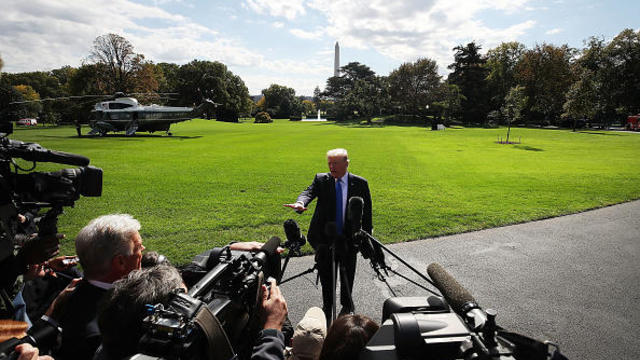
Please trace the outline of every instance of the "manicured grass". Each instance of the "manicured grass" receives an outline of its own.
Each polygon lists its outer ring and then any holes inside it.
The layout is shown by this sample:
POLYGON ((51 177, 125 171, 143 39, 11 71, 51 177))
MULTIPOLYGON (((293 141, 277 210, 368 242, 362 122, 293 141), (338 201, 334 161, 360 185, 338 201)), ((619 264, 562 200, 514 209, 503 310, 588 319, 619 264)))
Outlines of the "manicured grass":
MULTIPOLYGON (((74 127, 16 130, 12 138, 37 142, 48 148, 89 156, 92 164, 104 169, 104 188, 102 198, 83 198, 60 218, 60 230, 68 234, 63 246, 64 253, 73 253, 73 236, 91 219, 102 214, 127 211, 141 221, 146 247, 166 254, 176 263, 185 262, 198 252, 233 241, 255 240, 264 241, 274 235, 284 238, 282 223, 289 218, 295 218, 306 233, 314 206, 301 216, 281 205, 294 201, 299 193, 310 184, 315 173, 327 171, 325 153, 329 148, 342 147, 349 149, 352 172, 369 179, 373 201, 374 236, 388 243, 474 230, 571 213, 640 198, 640 134, 613 132, 573 132, 564 130, 512 129, 512 139, 523 138, 521 145, 499 145, 496 137, 505 135, 506 129, 448 129, 444 131, 429 131, 422 127, 337 125, 333 123, 313 123, 278 120, 271 124, 235 123, 195 120, 171 126, 174 137, 141 135, 134 137, 117 136, 76 138, 74 127)), ((40 165, 39 170, 52 169, 40 165)))

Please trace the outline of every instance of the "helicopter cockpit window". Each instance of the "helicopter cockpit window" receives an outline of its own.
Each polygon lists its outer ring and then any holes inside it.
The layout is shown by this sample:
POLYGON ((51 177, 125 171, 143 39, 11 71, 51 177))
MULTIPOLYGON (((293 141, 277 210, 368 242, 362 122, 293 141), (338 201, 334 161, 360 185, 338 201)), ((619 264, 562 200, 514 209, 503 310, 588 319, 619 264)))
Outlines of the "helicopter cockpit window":
POLYGON ((120 103, 110 103, 109 105, 109 109, 122 109, 134 106, 130 104, 120 103))

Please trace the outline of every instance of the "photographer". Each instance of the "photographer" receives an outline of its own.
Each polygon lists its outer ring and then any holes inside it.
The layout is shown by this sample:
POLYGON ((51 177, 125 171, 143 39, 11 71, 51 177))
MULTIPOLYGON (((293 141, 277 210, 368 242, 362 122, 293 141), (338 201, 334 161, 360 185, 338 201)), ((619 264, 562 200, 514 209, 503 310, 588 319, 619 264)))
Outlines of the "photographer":
POLYGON ((15 317, 15 313, 16 307, 14 303, 17 296, 19 301, 22 298, 20 292, 23 286, 23 280, 22 275, 26 273, 30 267, 41 263, 58 254, 59 250, 59 240, 65 237, 61 234, 42 238, 38 236, 26 237, 24 243, 20 246, 4 244, 3 246, 13 247, 13 250, 9 249, 3 249, 9 252, 8 256, 0 261, 0 303, 0 318, 6 319, 15 317))
MULTIPOLYGON (((144 333, 142 321, 147 314, 146 304, 166 303, 172 292, 186 290, 179 273, 175 268, 165 265, 159 265, 153 267, 132 272, 125 278, 114 283, 114 287, 106 295, 98 321, 103 336, 102 345, 94 359, 103 360, 123 359, 136 354, 138 343, 144 333)), ((277 285, 272 280, 269 291, 263 284, 263 295, 261 306, 264 316, 264 325, 253 351, 252 359, 283 359, 284 337, 280 331, 287 315, 287 305, 277 285)))

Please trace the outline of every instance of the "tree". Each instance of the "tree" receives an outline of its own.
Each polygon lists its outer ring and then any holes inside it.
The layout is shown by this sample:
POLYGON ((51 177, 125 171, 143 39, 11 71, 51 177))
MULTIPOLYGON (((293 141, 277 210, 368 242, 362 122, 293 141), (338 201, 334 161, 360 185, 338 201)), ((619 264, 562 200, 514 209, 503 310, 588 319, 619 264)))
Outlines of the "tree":
POLYGON ((527 108, 528 120, 532 120, 542 125, 547 124, 556 124, 562 113, 562 107, 565 100, 565 96, 575 78, 572 68, 572 59, 575 53, 573 49, 565 45, 559 47, 547 44, 542 44, 526 52, 516 67, 516 78, 519 84, 524 86, 528 101, 527 108))
POLYGON ((322 93, 319 87, 320 86, 316 86, 313 93, 313 102, 317 108, 322 99, 322 93))
POLYGON ((135 72, 139 70, 140 66, 144 59, 143 55, 135 53, 133 46, 126 38, 116 34, 110 33, 99 36, 94 40, 92 51, 90 53, 89 59, 94 62, 92 63, 105 65, 99 70, 103 70, 102 76, 107 85, 107 91, 114 93, 118 91, 127 92, 133 87, 129 80, 135 72))
POLYGON ((481 47, 472 42, 464 46, 460 45, 455 47, 454 62, 447 67, 454 71, 448 75, 448 83, 458 85, 464 98, 462 101, 462 118, 465 124, 470 124, 479 123, 486 124, 486 120, 489 109, 489 98, 486 79, 488 71, 484 65, 487 61, 480 54, 481 47))
POLYGON ((564 113, 561 115, 572 120, 572 130, 576 132, 577 123, 577 119, 584 118, 592 119, 600 111, 598 97, 598 84, 596 83, 594 74, 589 69, 584 69, 579 76, 578 81, 574 82, 569 89, 565 98, 566 100, 563 106, 564 113))
POLYGON ((466 99, 457 85, 445 82, 440 85, 437 97, 437 101, 434 102, 434 106, 440 112, 441 116, 445 119, 445 124, 452 120, 459 120, 462 116, 462 102, 466 99))
POLYGON ((316 112, 316 107, 314 102, 310 100, 302 100, 303 111, 304 115, 314 115, 316 112))
POLYGON ((37 117, 42 111, 42 104, 37 100, 40 100, 40 95, 29 85, 13 85, 14 90, 20 94, 23 101, 33 101, 33 102, 22 104, 18 107, 20 108, 19 113, 19 117, 37 117))
POLYGON ((613 67, 609 70, 610 80, 615 83, 615 87, 611 87, 616 104, 618 112, 626 115, 640 113, 640 29, 636 33, 631 29, 625 29, 618 34, 605 48, 605 55, 608 59, 608 64, 613 67))
POLYGON ((180 66, 178 73, 178 83, 177 90, 179 94, 179 105, 192 106, 205 103, 205 99, 221 104, 214 109, 210 108, 206 110, 210 112, 215 111, 217 121, 237 122, 240 113, 249 112, 251 100, 246 86, 240 77, 233 74, 224 64, 217 62, 194 60, 187 64, 180 66))
POLYGON ((487 84, 491 97, 492 110, 499 109, 503 106, 505 98, 512 87, 516 86, 515 75, 515 70, 516 66, 521 60, 526 49, 524 45, 518 42, 507 42, 501 44, 497 47, 488 51, 487 56, 487 61, 485 65, 488 70, 487 80, 487 84))
POLYGON ((364 116, 369 120, 372 115, 380 108, 379 100, 384 92, 382 85, 385 82, 373 72, 368 66, 356 62, 352 62, 342 67, 341 66, 340 76, 331 77, 327 80, 327 84, 322 95, 327 101, 321 107, 332 111, 332 115, 344 119, 350 119, 356 117, 364 116))
MULTIPOLYGON (((158 78, 158 92, 163 93, 174 93, 178 90, 179 84, 179 65, 171 63, 159 63, 154 66, 156 66, 156 70, 162 74, 158 78)), ((167 102, 168 104, 173 105, 177 104, 177 101, 170 98, 167 102)))
POLYGON ((510 89, 504 100, 504 104, 501 110, 502 114, 506 116, 508 125, 508 129, 506 137, 506 143, 509 144, 510 129, 513 121, 519 121, 522 117, 522 113, 526 105, 527 101, 525 90, 522 86, 516 86, 510 89))
POLYGON ((391 100, 394 106, 401 109, 404 114, 418 115, 425 114, 427 105, 432 105, 436 99, 441 82, 441 77, 438 73, 437 65, 435 61, 427 58, 421 58, 412 63, 403 63, 399 68, 392 71, 389 76, 389 81, 391 100))
POLYGON ((293 115, 298 116, 302 114, 302 104, 300 100, 296 98, 294 89, 276 84, 272 84, 269 88, 261 90, 265 100, 265 108, 272 118, 289 118, 293 115))

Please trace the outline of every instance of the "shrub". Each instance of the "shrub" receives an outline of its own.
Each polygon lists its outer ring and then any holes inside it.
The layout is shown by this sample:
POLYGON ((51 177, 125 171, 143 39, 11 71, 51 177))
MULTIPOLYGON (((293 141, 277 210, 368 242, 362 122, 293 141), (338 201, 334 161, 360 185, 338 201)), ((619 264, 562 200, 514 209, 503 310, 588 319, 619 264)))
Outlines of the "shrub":
POLYGON ((255 119, 254 123, 269 123, 273 122, 270 115, 266 112, 262 111, 264 112, 260 112, 255 115, 255 119))
POLYGON ((302 116, 296 115, 298 116, 294 115, 291 115, 289 119, 291 121, 300 121, 302 120, 302 116))

